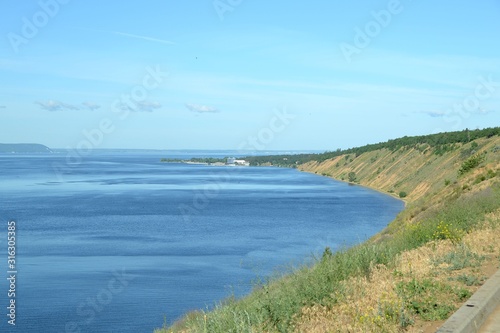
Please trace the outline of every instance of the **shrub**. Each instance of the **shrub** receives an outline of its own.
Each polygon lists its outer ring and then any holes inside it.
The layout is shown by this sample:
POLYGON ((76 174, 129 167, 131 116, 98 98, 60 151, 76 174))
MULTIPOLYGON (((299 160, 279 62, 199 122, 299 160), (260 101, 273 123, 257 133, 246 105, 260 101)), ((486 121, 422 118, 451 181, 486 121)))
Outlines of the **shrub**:
POLYGON ((407 193, 405 191, 401 191, 400 193, 399 191, 399 196, 400 198, 404 198, 407 197, 407 193))
POLYGON ((348 176, 349 182, 355 182, 356 180, 356 173, 351 171, 352 172, 349 172, 348 176))
POLYGON ((464 235, 464 231, 460 228, 452 227, 454 226, 450 223, 446 223, 442 221, 440 221, 436 227, 436 231, 434 232, 433 237, 436 240, 441 240, 448 239, 452 241, 454 243, 459 243, 462 239, 464 235))
POLYGON ((474 182, 474 184, 478 184, 486 180, 486 176, 485 175, 482 175, 478 176, 474 182))
POLYGON ((404 306, 412 313, 419 316, 424 320, 429 321, 446 319, 451 312, 455 310, 452 302, 441 302, 440 300, 449 298, 450 295, 454 295, 457 291, 449 286, 426 279, 421 281, 414 279, 407 282, 399 282, 396 287, 398 293, 405 301, 404 306))
POLYGON ((480 286, 482 283, 481 279, 480 279, 476 276, 464 274, 461 275, 454 279, 466 285, 467 286, 480 286))
POLYGON ((478 165, 484 161, 484 155, 480 154, 475 154, 463 162, 458 172, 460 176, 461 175, 462 175, 477 167, 478 165))

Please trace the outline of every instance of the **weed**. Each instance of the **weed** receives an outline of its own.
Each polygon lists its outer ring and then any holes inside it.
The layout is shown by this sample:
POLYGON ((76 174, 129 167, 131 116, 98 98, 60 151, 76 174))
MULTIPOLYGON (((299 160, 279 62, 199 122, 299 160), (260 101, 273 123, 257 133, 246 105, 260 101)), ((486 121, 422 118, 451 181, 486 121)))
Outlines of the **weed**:
POLYGON ((420 317, 425 321, 440 320, 446 319, 451 312, 455 310, 455 306, 451 303, 442 300, 449 299, 449 295, 456 295, 456 291, 450 286, 437 282, 432 281, 427 279, 420 281, 413 278, 410 282, 399 282, 396 288, 398 293, 404 300, 406 308, 412 313, 420 317))
POLYGON ((475 253, 471 252, 465 245, 459 244, 456 249, 450 252, 441 258, 435 259, 434 263, 436 266, 444 263, 448 265, 446 269, 450 271, 461 270, 465 268, 474 267, 479 267, 486 257, 480 256, 475 253))
POLYGON ((482 284, 482 279, 480 279, 476 276, 464 274, 461 275, 455 278, 452 278, 452 280, 455 280, 464 284, 467 286, 478 286, 482 284))
POLYGON ((446 223, 442 221, 440 221, 436 228, 436 230, 433 235, 433 239, 436 240, 443 240, 447 239, 451 240, 455 244, 461 241, 463 237, 465 232, 462 229, 454 227, 451 223, 446 223))

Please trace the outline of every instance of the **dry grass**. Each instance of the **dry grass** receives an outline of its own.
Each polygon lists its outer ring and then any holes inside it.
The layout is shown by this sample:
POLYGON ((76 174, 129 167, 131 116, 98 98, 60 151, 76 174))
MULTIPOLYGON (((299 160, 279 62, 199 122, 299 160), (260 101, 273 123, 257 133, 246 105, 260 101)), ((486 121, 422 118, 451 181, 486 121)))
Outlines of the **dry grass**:
MULTIPOLYGON (((472 293, 479 288, 480 282, 495 272, 499 265, 500 245, 498 238, 499 229, 495 226, 500 225, 500 210, 487 216, 487 222, 482 229, 476 230, 464 236, 461 244, 455 244, 448 240, 433 241, 422 247, 402 253, 399 257, 395 267, 390 269, 382 265, 374 266, 370 278, 362 277, 351 278, 343 283, 334 297, 339 300, 337 304, 331 307, 323 307, 318 305, 303 308, 296 324, 296 332, 309 332, 313 333, 334 332, 402 332, 402 320, 406 320, 413 325, 406 328, 406 332, 423 332, 433 323, 425 322, 416 315, 410 313, 404 308, 405 296, 398 292, 397 287, 401 282, 420 281, 431 278, 434 283, 438 283, 455 288, 464 288, 472 293), (470 262, 459 269, 454 268, 453 264, 442 259, 451 257, 461 251, 472 258, 470 262), (466 284, 476 281, 477 283, 466 284)), ((440 299, 439 302, 447 302, 457 308, 461 303, 451 297, 447 300, 440 299)))
MULTIPOLYGON (((346 180, 349 172, 354 171, 357 176, 357 181, 362 185, 371 187, 381 191, 396 193, 403 191, 408 193, 407 202, 414 202, 428 195, 433 195, 443 190, 445 179, 452 182, 457 180, 457 171, 465 157, 461 155, 463 151, 470 147, 470 144, 456 144, 457 148, 453 151, 440 156, 434 154, 430 147, 425 154, 413 148, 405 149, 400 149, 394 152, 385 149, 364 153, 350 162, 353 154, 348 155, 347 159, 342 155, 320 163, 313 161, 303 164, 298 168, 304 171, 327 175, 337 179, 346 180)), ((500 137, 493 138, 476 140, 479 144, 479 153, 488 152, 487 159, 484 163, 487 169, 498 170, 498 153, 492 153, 493 147, 500 146, 500 137)), ((485 171, 482 167, 466 176, 472 179, 485 171)), ((482 183, 482 187, 488 186, 482 183)))
POLYGON ((371 279, 361 278, 352 278, 342 283, 343 290, 336 296, 340 298, 339 303, 331 308, 324 307, 316 305, 312 307, 307 307, 302 309, 301 317, 296 327, 296 332, 309 332, 313 333, 330 332, 367 332, 375 330, 381 332, 398 332, 399 327, 380 315, 379 311, 379 307, 391 307, 398 309, 403 307, 395 292, 395 283, 392 272, 384 266, 381 265, 373 268, 371 279))

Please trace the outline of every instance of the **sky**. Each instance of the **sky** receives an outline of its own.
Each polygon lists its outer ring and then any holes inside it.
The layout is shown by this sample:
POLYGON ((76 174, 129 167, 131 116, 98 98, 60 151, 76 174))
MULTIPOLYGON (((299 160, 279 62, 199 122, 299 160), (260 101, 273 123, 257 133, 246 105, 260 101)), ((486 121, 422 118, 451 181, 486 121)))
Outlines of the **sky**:
POLYGON ((197 0, 193 1, 149 0, 144 1, 48 0, 32 1, 0 0, 0 143, 40 143, 50 147, 87 151, 104 148, 158 149, 330 150, 359 146, 404 136, 496 126, 500 126, 500 0, 464 1, 400 0, 342 1, 197 0))

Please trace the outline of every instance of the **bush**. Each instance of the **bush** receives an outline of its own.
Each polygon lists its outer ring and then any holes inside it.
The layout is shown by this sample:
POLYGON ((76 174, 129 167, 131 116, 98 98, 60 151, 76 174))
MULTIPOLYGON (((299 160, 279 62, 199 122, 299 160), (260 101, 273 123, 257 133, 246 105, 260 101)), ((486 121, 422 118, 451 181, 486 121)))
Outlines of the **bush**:
POLYGON ((428 321, 443 320, 447 318, 451 312, 455 310, 453 303, 449 301, 442 302, 441 299, 447 299, 452 295, 461 300, 459 295, 455 296, 458 292, 462 293, 463 289, 456 290, 449 286, 441 283, 432 281, 427 279, 420 281, 413 278, 413 280, 406 282, 399 282, 396 287, 398 293, 405 301, 404 307, 411 311, 410 312, 420 316, 424 320, 428 321))
POLYGON ((463 162, 458 172, 460 176, 461 175, 462 175, 477 167, 481 163, 483 162, 485 158, 484 155, 480 154, 475 154, 463 162))
POLYGON ((399 196, 400 198, 404 198, 407 197, 407 193, 405 191, 401 191, 400 193, 399 191, 399 196))
POLYGON ((356 180, 356 173, 354 172, 349 172, 348 176, 349 182, 355 182, 356 180))

